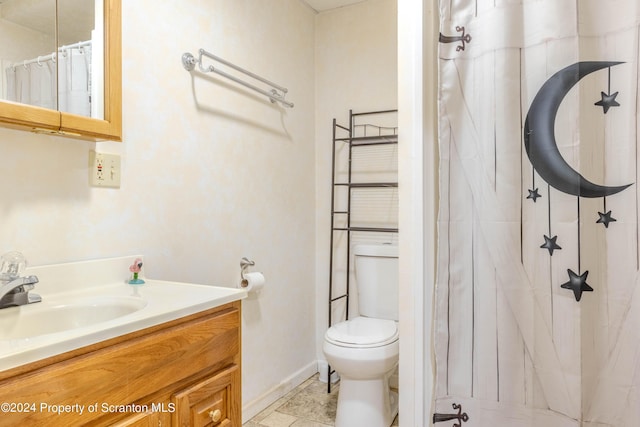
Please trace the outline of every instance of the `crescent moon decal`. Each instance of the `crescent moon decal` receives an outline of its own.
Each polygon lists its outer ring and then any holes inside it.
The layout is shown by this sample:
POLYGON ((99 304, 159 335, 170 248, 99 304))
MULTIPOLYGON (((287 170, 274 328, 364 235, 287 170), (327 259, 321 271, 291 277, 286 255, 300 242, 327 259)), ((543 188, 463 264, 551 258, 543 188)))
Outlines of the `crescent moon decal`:
POLYGON ((607 196, 618 193, 631 185, 613 186, 606 186, 595 184, 589 181, 567 164, 558 149, 554 132, 555 119, 560 105, 566 95, 575 84, 583 77, 595 71, 617 65, 622 62, 591 61, 593 62, 580 62, 567 67, 557 72, 545 82, 536 95, 529 109, 524 126, 524 143, 527 154, 533 167, 546 182, 558 190, 576 196, 593 198, 607 196))

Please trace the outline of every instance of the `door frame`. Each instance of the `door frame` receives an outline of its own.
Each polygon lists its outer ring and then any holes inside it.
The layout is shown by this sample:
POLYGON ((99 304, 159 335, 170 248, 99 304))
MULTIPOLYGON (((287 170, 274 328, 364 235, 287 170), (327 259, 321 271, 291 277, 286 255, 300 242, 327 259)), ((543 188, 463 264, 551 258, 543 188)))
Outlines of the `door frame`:
POLYGON ((398 87, 399 151, 399 216, 400 319, 399 323, 400 335, 400 410, 403 426, 430 426, 434 405, 433 397, 434 385, 433 322, 433 307, 436 271, 436 227, 438 194, 437 107, 437 62, 438 12, 437 0, 399 0, 398 5, 398 87))

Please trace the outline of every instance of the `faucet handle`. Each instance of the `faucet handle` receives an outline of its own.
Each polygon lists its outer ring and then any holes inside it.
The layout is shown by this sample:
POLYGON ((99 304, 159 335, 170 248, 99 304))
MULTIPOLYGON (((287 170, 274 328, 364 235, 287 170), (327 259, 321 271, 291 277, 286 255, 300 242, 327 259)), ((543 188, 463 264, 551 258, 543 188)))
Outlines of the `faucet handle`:
POLYGON ((30 276, 26 276, 23 278, 26 285, 31 285, 33 288, 33 285, 39 282, 39 280, 37 276, 35 275, 28 275, 30 276))
POLYGON ((22 253, 16 251, 12 251, 4 254, 0 259, 0 280, 5 281, 10 281, 19 277, 23 272, 27 264, 26 259, 22 253))
POLYGON ((33 284, 26 284, 22 286, 23 291, 26 292, 33 290, 35 287, 35 285, 33 284))

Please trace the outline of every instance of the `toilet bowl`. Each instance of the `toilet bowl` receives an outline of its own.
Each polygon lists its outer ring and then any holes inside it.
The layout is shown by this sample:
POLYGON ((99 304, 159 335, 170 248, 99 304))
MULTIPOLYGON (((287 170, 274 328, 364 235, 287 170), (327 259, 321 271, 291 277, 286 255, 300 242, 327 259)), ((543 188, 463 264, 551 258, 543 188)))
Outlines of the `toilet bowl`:
POLYGON ((333 326, 326 331, 323 350, 328 362, 340 375, 340 385, 335 425, 337 427, 389 427, 397 413, 398 405, 397 393, 390 391, 388 380, 398 363, 399 347, 397 323, 393 320, 358 317, 333 326))
POLYGON ((340 376, 337 411, 335 423, 335 427, 389 427, 397 413, 398 401, 397 393, 390 391, 388 377, 394 372, 398 362, 399 348, 397 323, 398 319, 398 246, 384 245, 357 245, 353 247, 355 277, 358 299, 358 317, 341 322, 332 326, 326 331, 323 346, 324 353, 328 363, 340 376))

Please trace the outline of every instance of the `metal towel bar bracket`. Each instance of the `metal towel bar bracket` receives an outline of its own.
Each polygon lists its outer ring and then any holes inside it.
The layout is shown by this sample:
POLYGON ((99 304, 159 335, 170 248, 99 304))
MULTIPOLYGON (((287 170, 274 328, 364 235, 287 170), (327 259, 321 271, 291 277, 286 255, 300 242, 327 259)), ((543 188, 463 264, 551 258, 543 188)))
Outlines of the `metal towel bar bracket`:
POLYGON ((268 97, 272 103, 278 102, 284 106, 289 108, 293 108, 294 104, 285 100, 286 93, 288 92, 287 88, 281 86, 225 60, 202 49, 199 49, 199 55, 197 59, 189 52, 182 54, 182 63, 184 68, 188 71, 193 71, 197 64, 200 71, 204 73, 213 72, 264 95, 268 97), (227 73, 211 65, 206 68, 203 64, 203 56, 233 69, 265 84, 270 86, 270 90, 265 90, 252 84, 227 73))

